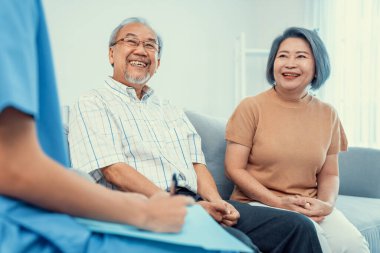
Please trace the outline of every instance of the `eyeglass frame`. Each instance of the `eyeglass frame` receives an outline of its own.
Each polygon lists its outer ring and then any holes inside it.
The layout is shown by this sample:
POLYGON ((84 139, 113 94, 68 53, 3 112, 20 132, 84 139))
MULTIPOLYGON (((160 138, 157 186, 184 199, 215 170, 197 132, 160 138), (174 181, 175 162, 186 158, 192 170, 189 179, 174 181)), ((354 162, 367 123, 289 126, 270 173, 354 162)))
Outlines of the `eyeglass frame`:
POLYGON ((160 52, 160 47, 159 43, 153 40, 148 40, 142 41, 144 40, 138 40, 140 39, 129 36, 127 36, 120 39, 115 41, 115 42, 111 44, 111 47, 115 46, 117 44, 122 41, 125 42, 126 39, 130 39, 135 41, 138 42, 137 45, 134 46, 126 44, 130 47, 136 48, 142 43, 144 49, 148 51, 160 52), (146 43, 151 43, 157 46, 157 48, 155 47, 151 50, 147 48, 146 47, 146 43))

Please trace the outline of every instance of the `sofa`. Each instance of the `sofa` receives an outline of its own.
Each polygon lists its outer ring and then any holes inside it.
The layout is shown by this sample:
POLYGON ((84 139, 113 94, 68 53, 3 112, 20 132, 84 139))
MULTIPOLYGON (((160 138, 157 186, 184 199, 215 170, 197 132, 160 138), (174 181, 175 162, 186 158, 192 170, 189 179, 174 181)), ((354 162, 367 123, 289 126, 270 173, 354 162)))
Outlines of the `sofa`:
MULTIPOLYGON (((367 148, 351 147, 347 152, 341 153, 339 157, 340 175, 340 187, 339 194, 336 205, 367 239, 371 253, 380 253, 380 150, 367 148)), ((233 189, 233 183, 226 178, 224 171, 224 159, 226 144, 224 137, 225 131, 226 120, 212 117, 191 111, 186 111, 186 114, 192 123, 202 139, 202 147, 206 160, 207 166, 215 180, 219 191, 224 199, 228 199, 233 189)))
MULTIPOLYGON (((348 151, 341 154, 339 158, 340 170, 340 190, 336 205, 359 230, 365 237, 368 241, 371 253, 380 253, 380 150, 366 148, 352 147, 348 151)), ((227 179, 224 173, 224 159, 226 144, 224 137, 226 123, 226 119, 217 118, 191 111, 186 111, 187 116, 201 137, 202 139, 202 147, 206 160, 207 166, 214 178, 219 191, 221 195, 224 199, 228 199, 233 189, 233 183, 227 179)), ((66 105, 63 109, 63 117, 65 132, 67 136, 68 130, 67 124, 69 116, 69 109, 66 105)), ((89 176, 77 171, 82 176, 92 180, 89 176)))

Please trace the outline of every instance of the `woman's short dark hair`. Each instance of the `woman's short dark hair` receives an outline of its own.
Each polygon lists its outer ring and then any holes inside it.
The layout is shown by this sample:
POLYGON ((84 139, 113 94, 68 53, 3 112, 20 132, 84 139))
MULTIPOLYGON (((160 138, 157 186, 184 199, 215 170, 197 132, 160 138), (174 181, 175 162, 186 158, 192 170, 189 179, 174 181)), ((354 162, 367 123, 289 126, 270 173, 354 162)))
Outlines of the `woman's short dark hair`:
POLYGON ((315 63, 315 76, 311 83, 311 89, 316 90, 320 88, 326 81, 330 74, 330 64, 329 57, 327 51, 323 42, 318 35, 317 32, 303 28, 295 27, 291 27, 286 29, 283 34, 279 36, 273 41, 269 55, 267 64, 266 77, 268 81, 271 85, 275 85, 274 73, 274 62, 280 45, 285 39, 290 38, 300 38, 306 41, 309 45, 312 51, 314 57, 315 63))

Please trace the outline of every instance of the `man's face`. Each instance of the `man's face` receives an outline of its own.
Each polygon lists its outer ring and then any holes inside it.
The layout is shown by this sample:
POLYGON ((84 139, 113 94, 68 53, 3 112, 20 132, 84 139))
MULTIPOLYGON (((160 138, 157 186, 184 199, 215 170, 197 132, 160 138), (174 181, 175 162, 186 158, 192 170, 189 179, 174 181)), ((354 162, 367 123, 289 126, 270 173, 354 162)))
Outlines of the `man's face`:
POLYGON ((157 43, 157 36, 153 30, 141 23, 132 23, 123 27, 119 32, 116 38, 117 41, 123 38, 127 38, 131 40, 140 41, 139 46, 132 46, 126 41, 120 41, 109 49, 109 62, 114 65, 113 78, 114 79, 129 86, 142 85, 146 84, 148 81, 154 74, 159 65, 160 61, 158 58, 158 51, 150 49, 147 45, 145 49, 143 42, 157 43))

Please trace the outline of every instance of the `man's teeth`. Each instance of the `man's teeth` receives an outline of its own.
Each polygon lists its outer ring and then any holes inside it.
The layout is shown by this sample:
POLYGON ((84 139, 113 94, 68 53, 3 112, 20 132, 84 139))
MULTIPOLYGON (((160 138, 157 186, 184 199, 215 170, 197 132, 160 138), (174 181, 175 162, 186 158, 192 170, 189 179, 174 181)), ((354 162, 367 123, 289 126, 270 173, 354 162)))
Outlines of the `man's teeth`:
POLYGON ((145 63, 138 61, 130 61, 130 64, 133 66, 146 67, 147 65, 145 63))

